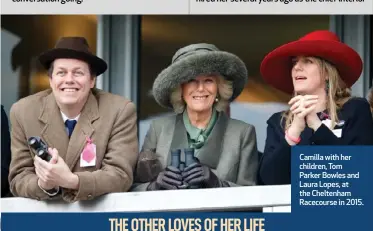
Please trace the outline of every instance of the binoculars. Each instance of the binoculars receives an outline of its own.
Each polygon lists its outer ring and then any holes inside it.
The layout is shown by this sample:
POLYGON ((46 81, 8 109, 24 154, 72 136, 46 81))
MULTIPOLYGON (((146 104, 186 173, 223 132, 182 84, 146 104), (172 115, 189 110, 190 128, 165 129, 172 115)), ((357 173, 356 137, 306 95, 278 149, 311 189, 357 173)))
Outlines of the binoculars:
MULTIPOLYGON (((182 162, 181 159, 181 150, 179 149, 171 150, 171 166, 172 166, 182 171, 187 167, 193 164, 198 162, 196 158, 194 156, 194 149, 192 148, 185 148, 184 150, 185 158, 185 162, 182 162)), ((187 183, 183 183, 183 185, 178 187, 181 189, 188 188, 194 188, 188 186, 187 183)))
POLYGON ((194 149, 192 148, 185 148, 184 150, 185 158, 185 162, 182 162, 181 159, 181 150, 179 149, 171 150, 171 166, 172 166, 179 169, 181 171, 183 171, 185 167, 187 167, 197 162, 196 158, 194 156, 194 149))
POLYGON ((28 139, 28 143, 35 151, 37 156, 38 156, 45 161, 49 162, 52 157, 49 153, 48 151, 48 147, 46 143, 39 137, 31 137, 28 139))

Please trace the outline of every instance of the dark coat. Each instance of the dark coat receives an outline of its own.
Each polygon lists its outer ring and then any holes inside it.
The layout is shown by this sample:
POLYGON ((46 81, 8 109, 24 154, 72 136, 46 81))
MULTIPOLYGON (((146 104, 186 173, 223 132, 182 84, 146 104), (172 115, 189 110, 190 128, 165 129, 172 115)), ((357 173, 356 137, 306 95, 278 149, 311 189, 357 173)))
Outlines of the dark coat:
MULTIPOLYGON (((360 98, 353 98, 346 102, 338 113, 338 119, 345 122, 334 130, 342 129, 342 134, 339 139, 326 125, 322 124, 320 128, 315 132, 307 126, 301 134, 301 142, 297 145, 373 145, 373 122, 369 104, 366 99, 360 98)), ((264 153, 260 162, 258 180, 260 184, 270 185, 287 184, 291 184, 291 147, 285 139, 284 126, 284 120, 282 126, 280 124, 282 112, 279 112, 272 115, 267 122, 267 135, 264 153)))
POLYGON ((8 177, 9 173, 9 168, 11 159, 10 138, 10 133, 9 129, 8 118, 5 111, 3 107, 3 105, 1 105, 1 197, 5 197, 6 196, 10 193, 8 177))

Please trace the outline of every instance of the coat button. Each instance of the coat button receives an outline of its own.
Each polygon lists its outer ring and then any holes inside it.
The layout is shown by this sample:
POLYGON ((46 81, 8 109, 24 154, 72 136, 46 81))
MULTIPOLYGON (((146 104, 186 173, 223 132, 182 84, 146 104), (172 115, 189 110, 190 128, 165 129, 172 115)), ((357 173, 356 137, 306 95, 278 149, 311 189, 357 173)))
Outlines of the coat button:
POLYGON ((92 199, 92 195, 90 194, 88 194, 88 199, 92 199))

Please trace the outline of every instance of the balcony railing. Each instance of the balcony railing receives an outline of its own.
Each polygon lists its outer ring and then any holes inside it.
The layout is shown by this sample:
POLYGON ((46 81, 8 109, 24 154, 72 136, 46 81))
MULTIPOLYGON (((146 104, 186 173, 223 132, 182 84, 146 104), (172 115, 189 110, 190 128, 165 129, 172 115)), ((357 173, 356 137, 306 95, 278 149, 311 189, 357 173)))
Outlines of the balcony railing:
POLYGON ((283 185, 281 186, 255 186, 224 188, 189 190, 168 190, 162 191, 140 192, 114 193, 102 196, 90 201, 83 201, 72 203, 67 203, 63 201, 40 201, 24 198, 1 198, 1 212, 157 212, 180 211, 241 211, 274 212, 290 212, 291 198, 291 189, 290 185, 283 185))

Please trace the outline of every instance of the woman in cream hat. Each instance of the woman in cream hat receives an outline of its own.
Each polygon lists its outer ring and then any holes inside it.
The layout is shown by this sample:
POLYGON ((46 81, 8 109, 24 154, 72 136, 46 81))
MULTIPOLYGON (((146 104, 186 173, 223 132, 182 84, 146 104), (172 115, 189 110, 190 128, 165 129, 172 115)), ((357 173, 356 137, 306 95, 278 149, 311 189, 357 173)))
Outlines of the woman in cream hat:
MULTIPOLYGON (((153 94, 156 100, 161 106, 175 110, 175 115, 157 119, 152 122, 145 139, 142 149, 148 156, 151 149, 158 162, 161 170, 154 174, 154 178, 143 184, 135 185, 134 190, 165 190, 185 188, 204 188, 227 187, 235 185, 254 185, 256 180, 258 160, 256 136, 255 128, 251 125, 230 118, 224 113, 230 101, 234 100, 241 92, 247 82, 247 70, 244 63, 236 56, 230 53, 222 51, 210 44, 193 44, 178 50, 172 60, 172 64, 161 72, 157 77, 153 86, 153 94), (186 165, 184 169, 171 166, 171 152, 179 148, 181 155, 181 162, 186 165), (194 159, 195 163, 189 166, 185 158, 185 148, 191 148, 194 152, 194 159)), ((138 169, 137 173, 141 174, 148 171, 138 169)), ((140 153, 140 160, 144 159, 140 153)))
POLYGON ((283 112, 275 113, 268 121, 266 145, 260 164, 259 174, 261 183, 266 184, 291 184, 290 168, 291 158, 291 147, 295 145, 373 145, 373 125, 372 116, 367 99, 351 97, 350 88, 360 76, 362 71, 362 61, 356 51, 340 41, 334 33, 327 31, 314 31, 295 41, 284 45, 269 53, 262 62, 261 71, 263 78, 274 87, 293 95, 293 97, 289 102, 290 110, 283 112))

